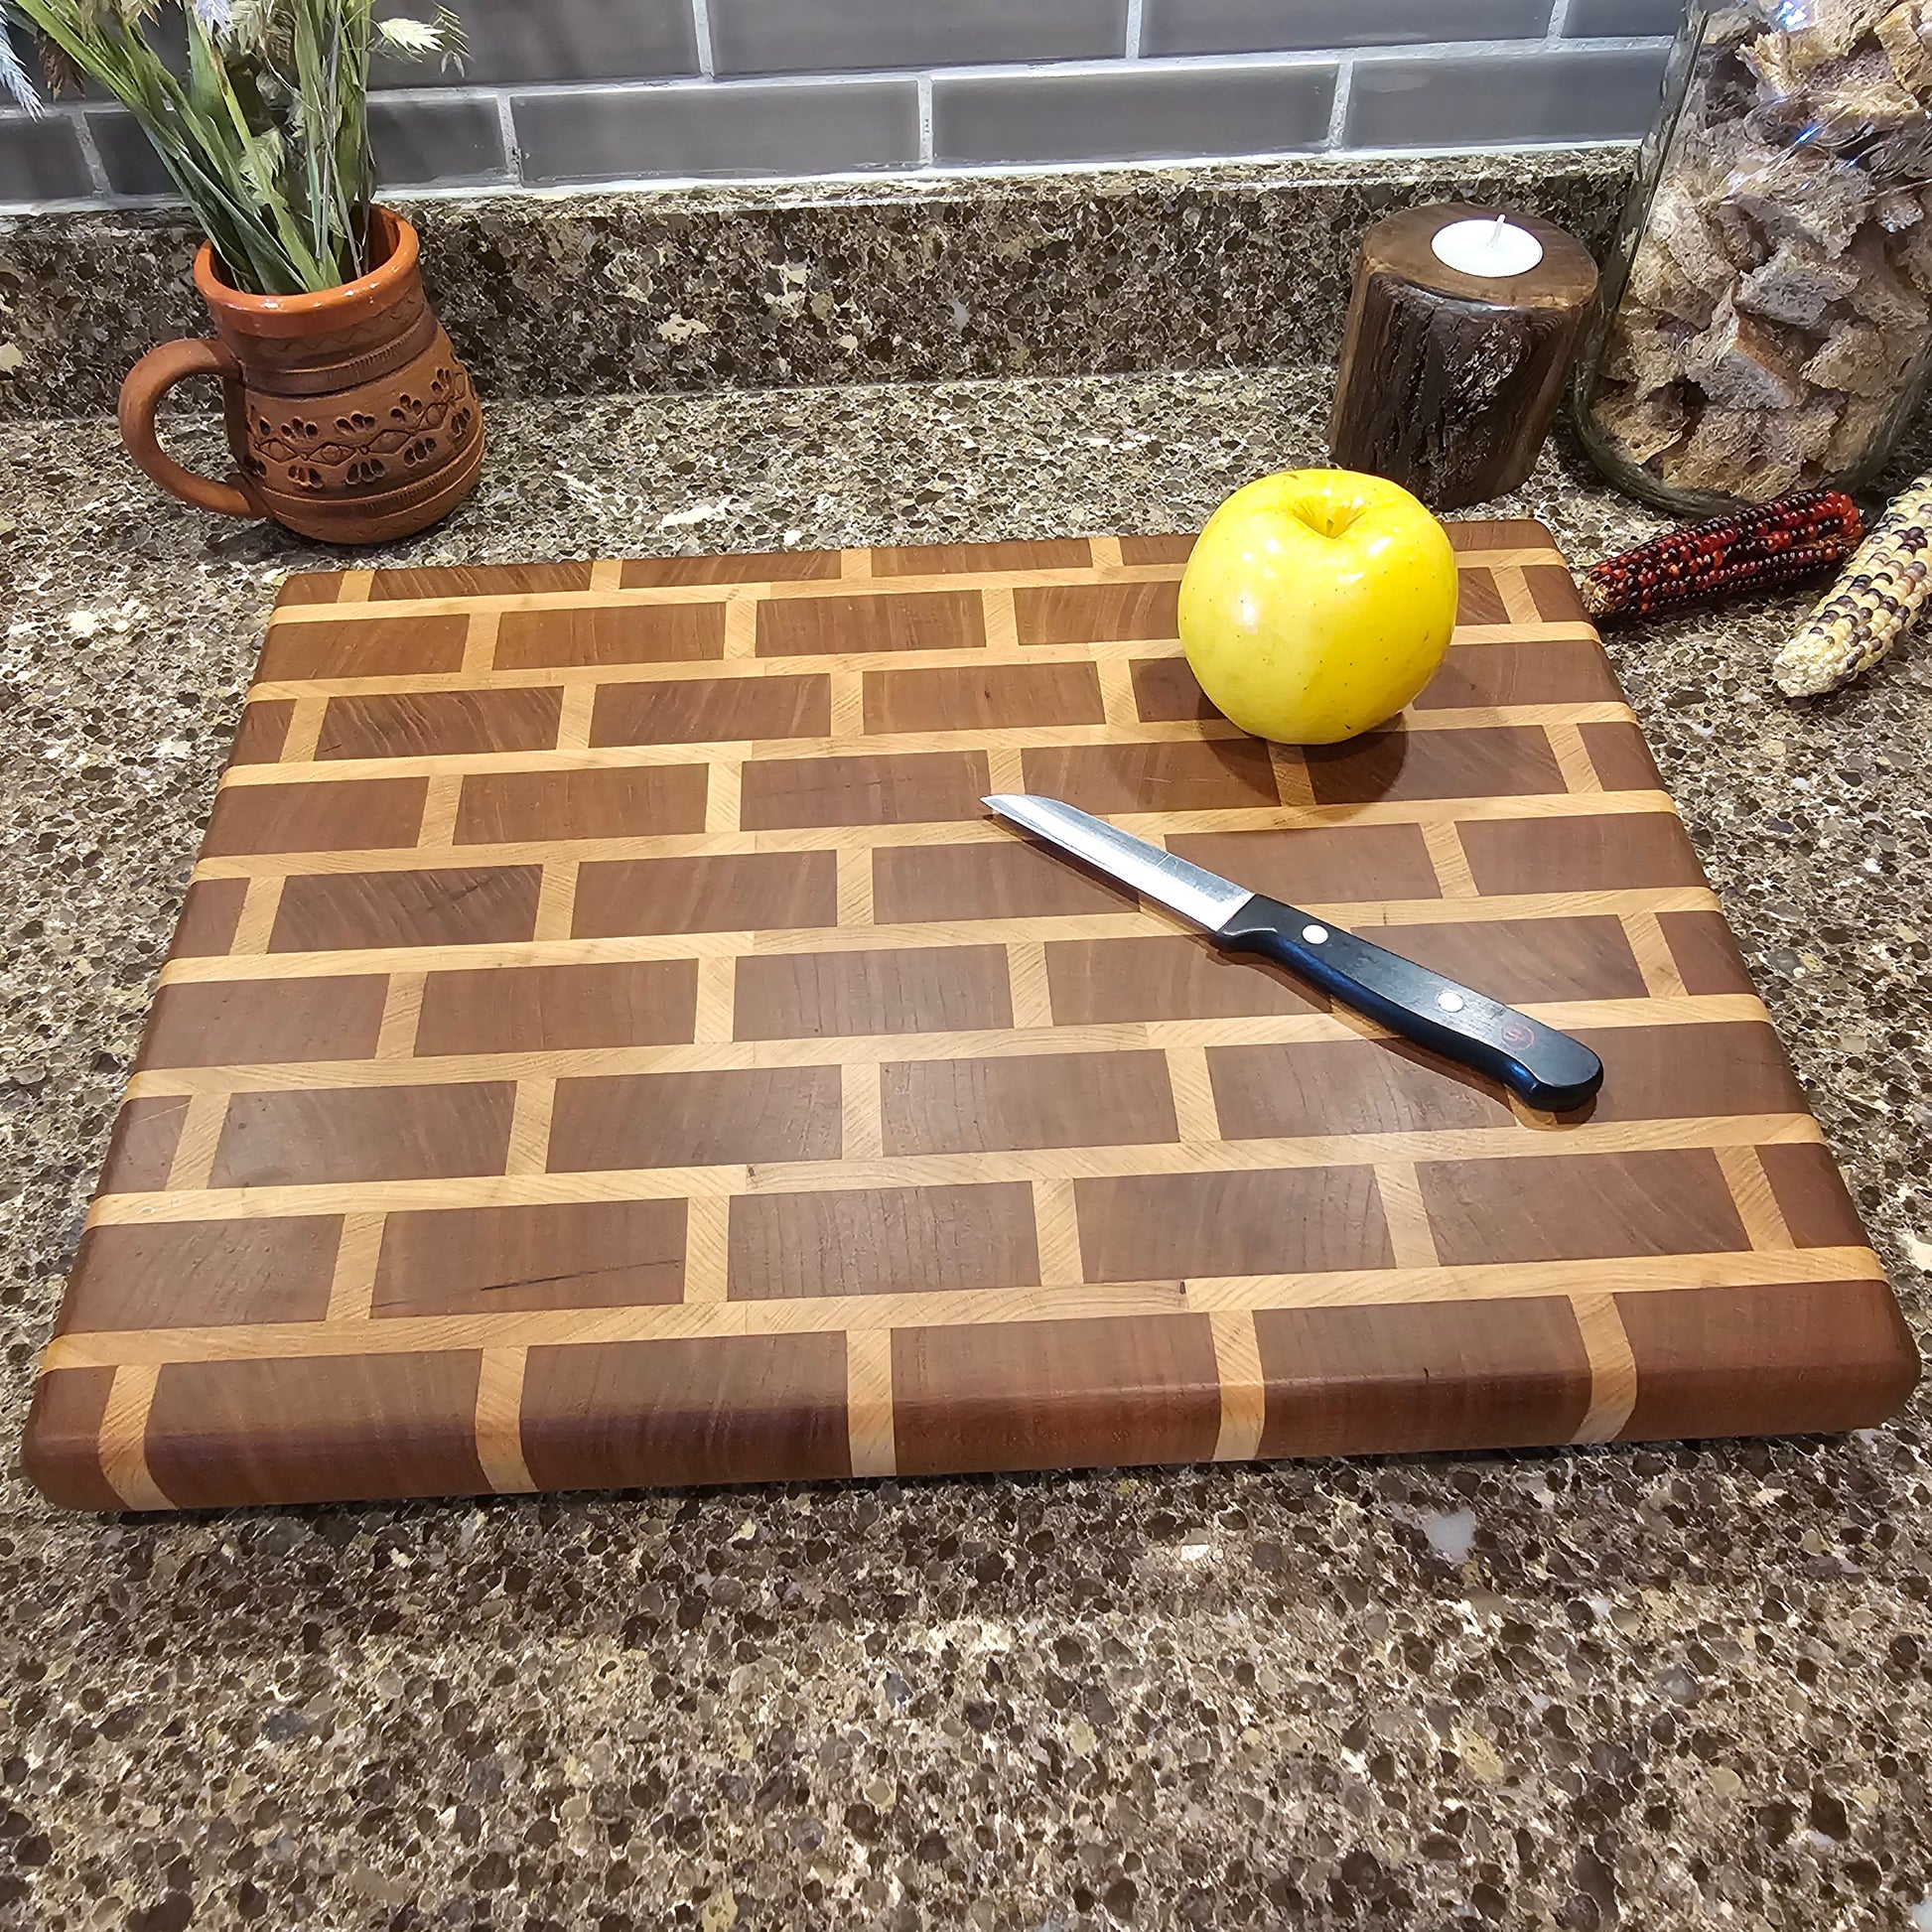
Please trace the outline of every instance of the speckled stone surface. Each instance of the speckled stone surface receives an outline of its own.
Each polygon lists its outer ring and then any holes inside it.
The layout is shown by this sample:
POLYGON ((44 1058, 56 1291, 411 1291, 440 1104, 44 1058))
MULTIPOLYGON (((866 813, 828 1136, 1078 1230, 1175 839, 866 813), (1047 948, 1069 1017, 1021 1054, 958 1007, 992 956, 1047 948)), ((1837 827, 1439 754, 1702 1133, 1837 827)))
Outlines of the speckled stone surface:
MULTIPOLYGON (((485 397, 651 391, 1285 364, 1331 357, 1339 337, 1355 240, 1387 208, 1451 198, 1527 208, 1570 226, 1593 249, 1607 237, 1634 159, 1628 146, 1403 160, 1226 164, 892 184, 718 187, 651 193, 398 202, 422 229, 426 286, 485 397)), ((208 329, 187 275, 196 238, 177 215, 0 216, 0 415, 109 407, 124 371, 152 344, 208 329)))
MULTIPOLYGON (((1924 1409, 1855 1439, 131 1519, 56 1516, 9 1469, 0 1502, 0 1925, 179 1932, 182 1926, 628 1928, 1287 1926, 1840 1929, 1932 1927, 1932 1561, 1924 1409)), ((161 501, 119 459, 104 421, 0 430, 0 604, 5 605, 7 1218, 0 1434, 11 1448, 276 581, 322 552, 161 501)), ((449 526, 394 552, 425 562, 1186 527, 1254 473, 1319 458, 1323 384, 1256 371, 497 406, 483 490, 449 526)), ((1764 666, 1802 598, 1786 597, 1613 636, 1611 649, 1920 1333, 1931 1250, 1926 764, 1932 653, 1910 649, 1841 699, 1798 711, 1770 692, 1764 666)), ((1654 527, 1556 450, 1505 512, 1543 514, 1579 560, 1654 527)))

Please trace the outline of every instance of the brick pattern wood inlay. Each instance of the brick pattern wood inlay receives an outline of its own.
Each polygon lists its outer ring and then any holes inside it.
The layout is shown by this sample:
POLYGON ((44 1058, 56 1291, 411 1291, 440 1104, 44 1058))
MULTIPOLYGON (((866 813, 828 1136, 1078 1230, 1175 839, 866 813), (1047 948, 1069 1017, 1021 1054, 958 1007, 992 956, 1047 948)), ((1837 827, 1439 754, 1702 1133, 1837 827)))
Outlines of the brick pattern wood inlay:
POLYGON ((1526 1444, 1857 1425, 1891 1411, 1917 1367, 1881 1275, 1600 647, 1540 525, 1457 524, 1461 623, 1441 674, 1397 725, 1340 748, 1272 748, 1242 736, 1200 696, 1173 635, 1186 535, 312 576, 277 609, 39 1388, 25 1462, 50 1497, 77 1507, 152 1509, 362 1497, 1526 1444), (1172 916, 994 823, 980 793, 1025 786, 1084 803, 1194 861, 1351 925, 1590 1038, 1611 1068, 1600 1102, 1577 1117, 1539 1117, 1267 966, 1226 960, 1172 916))

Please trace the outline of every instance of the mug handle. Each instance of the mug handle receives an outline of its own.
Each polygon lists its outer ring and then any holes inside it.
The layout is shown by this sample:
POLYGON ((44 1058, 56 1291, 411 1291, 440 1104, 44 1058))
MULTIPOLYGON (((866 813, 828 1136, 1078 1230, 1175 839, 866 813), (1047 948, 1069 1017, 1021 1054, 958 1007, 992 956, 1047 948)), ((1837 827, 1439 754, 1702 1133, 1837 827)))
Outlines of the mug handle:
POLYGON ((235 516, 264 517, 270 514, 238 473, 224 483, 193 473, 171 459, 161 448, 155 422, 156 410, 167 391, 190 375, 214 374, 222 379, 225 406, 231 423, 244 408, 239 361, 225 345, 213 338, 168 342, 148 351, 129 372, 120 388, 118 414, 121 437, 127 452, 142 471, 168 492, 203 509, 235 516))

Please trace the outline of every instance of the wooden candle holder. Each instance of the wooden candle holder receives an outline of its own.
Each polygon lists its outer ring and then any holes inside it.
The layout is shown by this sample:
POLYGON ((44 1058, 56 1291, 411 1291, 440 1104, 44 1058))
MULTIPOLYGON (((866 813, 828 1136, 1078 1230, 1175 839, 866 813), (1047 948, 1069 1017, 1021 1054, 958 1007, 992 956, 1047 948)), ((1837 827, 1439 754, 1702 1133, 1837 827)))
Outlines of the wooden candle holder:
POLYGON ((1397 482, 1440 511, 1502 495, 1525 481, 1548 432, 1597 280, 1596 264, 1576 237, 1539 216, 1510 213, 1510 225, 1527 230, 1543 246, 1542 260, 1521 274, 1493 278, 1465 273, 1439 260, 1431 246, 1439 231, 1455 221, 1491 216, 1498 210, 1449 203, 1400 211, 1377 222, 1360 243, 1330 430, 1333 462, 1397 482))

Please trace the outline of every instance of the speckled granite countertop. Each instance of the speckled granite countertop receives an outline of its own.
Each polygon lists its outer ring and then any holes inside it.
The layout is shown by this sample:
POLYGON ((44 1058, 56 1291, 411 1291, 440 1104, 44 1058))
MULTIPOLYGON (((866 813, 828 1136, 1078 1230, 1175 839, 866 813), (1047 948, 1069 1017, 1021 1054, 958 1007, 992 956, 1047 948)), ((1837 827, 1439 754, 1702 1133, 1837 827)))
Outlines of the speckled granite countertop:
MULTIPOLYGON (((0 1924, 178 1931, 186 1926, 633 1928, 1239 1926, 1932 1928, 1932 1546, 1922 1403, 1896 1427, 1845 1440, 258 1513, 186 1520, 57 1517, 8 1469, 0 1491, 0 1924)), ((162 502, 118 457, 107 422, 0 429, 0 607, 5 632, 7 1258, 0 1432, 10 1449, 276 581, 320 552, 162 502)), ((406 554, 434 561, 1179 528, 1252 474, 1320 457, 1319 396, 1301 378, 1246 372, 503 405, 481 497, 406 554)), ((1799 598, 1619 635, 1612 651, 1920 1332, 1932 1243, 1927 1062, 1930 651, 1910 652, 1838 701, 1798 712, 1767 688, 1767 654, 1799 598)), ((1505 513, 1540 513, 1580 559, 1652 527, 1557 450, 1505 513)))

